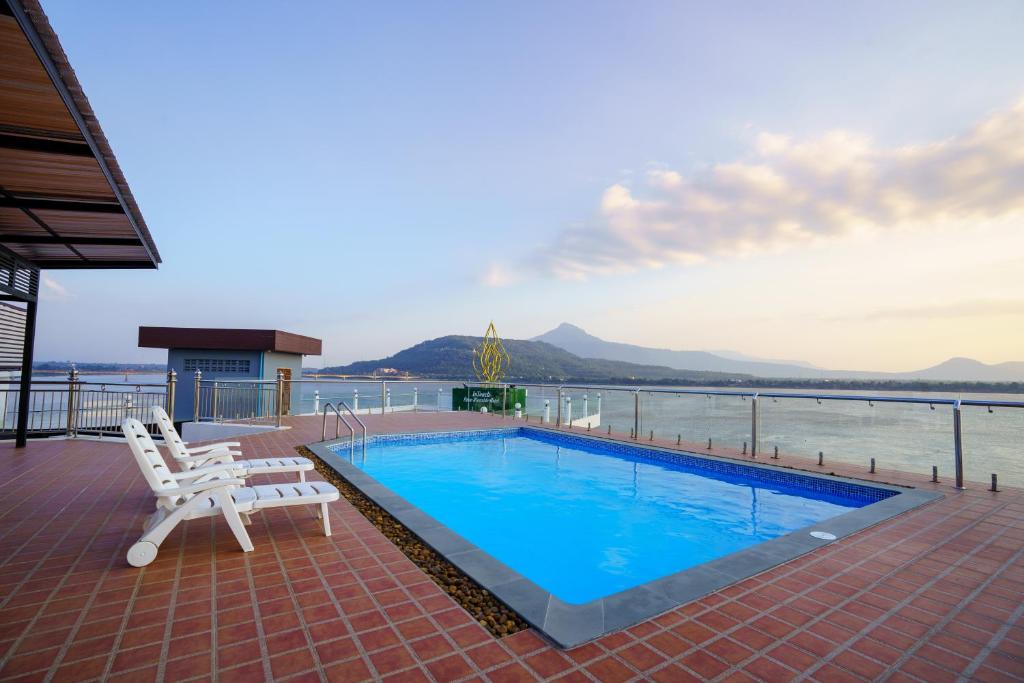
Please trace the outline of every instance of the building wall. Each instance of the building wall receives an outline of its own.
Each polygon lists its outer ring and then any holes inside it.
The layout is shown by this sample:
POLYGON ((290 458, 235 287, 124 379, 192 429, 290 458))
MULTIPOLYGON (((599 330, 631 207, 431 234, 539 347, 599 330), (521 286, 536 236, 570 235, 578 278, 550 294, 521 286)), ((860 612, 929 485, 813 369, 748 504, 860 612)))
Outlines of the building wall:
POLYGON ((167 371, 173 369, 177 374, 177 384, 173 420, 178 421, 188 421, 193 419, 194 403, 194 387, 195 365, 200 366, 203 380, 255 380, 261 378, 261 358, 263 354, 257 351, 233 351, 190 349, 169 349, 168 355, 167 371))
MULTIPOLYGON (((263 366, 263 379, 276 382, 278 369, 282 368, 291 369, 291 380, 299 380, 302 376, 302 363, 303 355, 274 352, 267 352, 263 354, 264 359, 263 366)), ((290 383, 290 413, 294 414, 303 412, 300 405, 301 391, 301 386, 298 382, 290 383)))

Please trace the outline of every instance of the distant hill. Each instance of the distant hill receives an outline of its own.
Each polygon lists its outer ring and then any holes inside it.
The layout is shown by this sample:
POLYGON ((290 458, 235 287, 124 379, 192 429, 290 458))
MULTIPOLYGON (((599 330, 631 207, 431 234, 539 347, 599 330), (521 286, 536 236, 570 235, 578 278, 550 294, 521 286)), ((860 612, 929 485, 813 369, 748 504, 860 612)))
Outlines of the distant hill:
MULTIPOLYGON (((743 380, 744 376, 738 374, 675 369, 656 365, 631 363, 615 360, 584 358, 545 342, 508 339, 503 341, 511 359, 510 381, 537 382, 593 382, 640 381, 646 383, 660 381, 695 383, 707 382, 716 384, 732 380, 743 380)), ((386 358, 324 368, 320 372, 327 374, 370 375, 382 367, 423 377, 445 379, 470 379, 474 377, 472 365, 472 349, 480 344, 482 338, 467 336, 446 336, 422 342, 386 358)))
POLYGON ((705 351, 671 350, 645 347, 623 343, 606 341, 590 334, 578 327, 567 323, 563 323, 554 329, 531 339, 546 342, 580 356, 591 358, 600 358, 626 362, 658 365, 687 370, 747 374, 764 377, 824 378, 829 376, 828 371, 801 365, 727 358, 705 351))
POLYGON ((968 358, 956 357, 934 366, 922 370, 905 373, 896 373, 896 377, 904 377, 912 379, 939 380, 983 381, 993 382, 1024 381, 1024 362, 1014 361, 995 364, 987 364, 968 358))
POLYGON ((969 358, 954 358, 929 368, 905 372, 833 370, 818 368, 802 361, 780 362, 748 359, 734 353, 727 357, 704 351, 676 350, 653 348, 604 340, 568 323, 564 323, 532 340, 546 342, 580 356, 663 366, 681 370, 707 371, 731 374, 745 374, 763 378, 854 380, 874 379, 896 381, 997 382, 1024 382, 1024 362, 1008 362, 990 365, 969 358))
POLYGON ((167 363, 132 363, 98 362, 52 361, 35 361, 32 370, 42 372, 68 372, 73 366, 81 372, 111 372, 115 373, 122 372, 162 372, 167 370, 167 363))

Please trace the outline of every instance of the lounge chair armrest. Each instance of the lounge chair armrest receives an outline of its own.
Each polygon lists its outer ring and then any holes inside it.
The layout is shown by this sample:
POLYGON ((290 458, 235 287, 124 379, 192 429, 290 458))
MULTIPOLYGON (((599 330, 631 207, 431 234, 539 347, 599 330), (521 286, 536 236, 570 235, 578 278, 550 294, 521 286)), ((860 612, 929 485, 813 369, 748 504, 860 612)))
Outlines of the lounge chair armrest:
POLYGON ((196 456, 174 457, 177 462, 185 464, 193 464, 202 465, 206 463, 228 462, 232 462, 235 456, 240 456, 241 452, 224 450, 225 451, 216 451, 196 456))
POLYGON ((221 488, 230 487, 245 487, 245 481, 235 478, 228 479, 216 479, 203 482, 176 487, 172 489, 165 489, 160 491, 160 496, 176 496, 194 494, 210 491, 221 488))
POLYGON ((208 444, 186 449, 188 453, 201 453, 213 450, 219 450, 235 448, 239 448, 241 444, 238 442, 219 442, 221 443, 208 444))
POLYGON ((204 477, 212 479, 220 478, 221 476, 226 474, 229 478, 240 478, 240 474, 245 469, 238 465, 231 463, 221 463, 176 473, 172 473, 175 481, 189 481, 204 477))

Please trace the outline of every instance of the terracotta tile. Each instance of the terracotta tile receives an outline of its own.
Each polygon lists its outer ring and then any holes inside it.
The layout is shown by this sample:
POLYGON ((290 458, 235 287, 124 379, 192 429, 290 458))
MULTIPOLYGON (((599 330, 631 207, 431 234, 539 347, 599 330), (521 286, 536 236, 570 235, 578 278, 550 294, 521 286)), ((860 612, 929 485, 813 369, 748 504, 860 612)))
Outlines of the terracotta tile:
POLYGON ((699 645, 714 637, 715 632, 693 621, 687 621, 672 628, 671 631, 675 634, 694 644, 699 645))
POLYGON ((796 673, 777 663, 766 657, 761 657, 745 665, 744 670, 748 673, 761 680, 783 683, 783 682, 792 680, 796 677, 796 673))
POLYGON ((361 658, 358 658, 325 667, 324 674, 328 680, 337 683, 357 683, 372 680, 372 676, 369 668, 361 658))
POLYGON ((269 655, 272 657, 278 654, 288 652, 295 649, 308 647, 305 630, 299 629, 293 629, 293 630, 267 635, 265 642, 269 655))
POLYGON ((704 649, 723 661, 732 665, 738 664, 754 654, 752 650, 727 637, 721 637, 704 645, 704 649))
POLYGON ((474 671, 472 665, 461 655, 456 653, 430 662, 425 665, 432 676, 439 681, 445 681, 454 680, 468 675, 474 671))
POLYGON ((688 650, 692 645, 670 632, 666 631, 649 637, 644 642, 670 657, 675 657, 688 650))
POLYGON ((417 668, 395 673, 383 677, 384 683, 415 683, 428 682, 431 680, 423 669, 417 668))
POLYGON ((692 674, 676 664, 669 664, 668 666, 660 668, 646 675, 648 678, 659 683, 697 683, 703 680, 692 674))
POLYGON ((225 647, 219 647, 217 651, 217 664, 219 668, 230 668, 257 660, 262 657, 258 641, 248 641, 225 647))
MULTIPOLYGON (((419 660, 426 661, 447 655, 454 651, 454 648, 444 636, 440 635, 436 635, 414 641, 409 644, 419 660)), ((467 652, 473 652, 473 649, 467 652)))
POLYGON ((572 662, 558 652, 552 649, 547 649, 524 658, 525 663, 542 677, 549 678, 561 673, 572 667, 572 662))
MULTIPOLYGON (((463 648, 467 648, 477 644, 494 640, 490 634, 477 624, 474 623, 466 626, 448 631, 448 635, 458 644, 463 648)), ((514 634, 505 639, 512 638, 520 634, 514 634)))
POLYGON ((77 682, 94 678, 99 678, 105 669, 108 658, 107 653, 99 656, 86 659, 80 659, 72 663, 65 663, 57 669, 52 679, 54 683, 77 682))
POLYGON ((403 638, 409 639, 413 639, 436 633, 437 630, 431 621, 425 617, 421 617, 397 624, 396 627, 403 638))
POLYGON ((942 683, 946 681, 957 681, 959 677, 955 674, 944 669, 938 667, 926 660, 916 657, 912 657, 902 665, 901 671, 912 675, 929 683, 942 683))
POLYGON ((121 672, 150 664, 159 660, 161 649, 161 644, 154 644, 129 650, 123 650, 118 652, 115 657, 111 669, 111 673, 116 673, 121 672))
POLYGON ((512 651, 520 656, 537 650, 545 646, 544 641, 531 630, 525 630, 502 639, 502 643, 512 651))
POLYGON ((3 669, 3 674, 7 677, 11 677, 32 672, 41 670, 49 667, 59 651, 58 646, 44 650, 38 650, 32 653, 16 656, 5 662, 3 669))
POLYGON ((539 680, 525 668, 521 665, 517 663, 512 663, 488 673, 488 678, 495 683, 525 683, 539 680))
POLYGON ((382 628, 357 634, 356 637, 367 652, 373 651, 396 645, 402 640, 399 635, 391 626, 382 628))
POLYGON ((218 682, 239 683, 248 683, 259 680, 264 680, 266 677, 264 673, 263 664, 261 661, 254 661, 247 664, 232 668, 219 670, 216 677, 218 682))
POLYGON ((408 668, 412 666, 416 663, 414 658, 407 648, 403 644, 375 652, 369 655, 371 661, 379 674, 383 675, 395 672, 399 670, 408 668))
POLYGON ((794 647, 786 643, 783 643, 769 650, 768 654, 771 658, 784 665, 797 671, 805 671, 811 668, 819 659, 815 656, 794 647))
POLYGON ((499 644, 494 642, 490 642, 472 648, 466 651, 466 655, 481 669, 486 669, 503 664, 512 658, 509 652, 499 644))
POLYGON ((848 650, 840 653, 834 657, 832 661, 835 665, 845 669, 865 678, 873 679, 886 669, 884 666, 852 651, 848 650))
POLYGON ((189 656, 169 661, 165 664, 165 678, 169 681, 185 680, 199 676, 209 675, 211 672, 211 658, 208 653, 189 656))
POLYGON ((617 683, 628 680, 636 676, 635 672, 624 664, 613 657, 607 656, 590 663, 584 668, 599 681, 603 683, 617 683))
MULTIPOLYGON (((834 666, 830 664, 825 664, 814 671, 811 675, 811 680, 818 681, 822 683, 861 683, 865 680, 847 671, 834 666)), ((890 681, 895 680, 890 677, 890 681)))

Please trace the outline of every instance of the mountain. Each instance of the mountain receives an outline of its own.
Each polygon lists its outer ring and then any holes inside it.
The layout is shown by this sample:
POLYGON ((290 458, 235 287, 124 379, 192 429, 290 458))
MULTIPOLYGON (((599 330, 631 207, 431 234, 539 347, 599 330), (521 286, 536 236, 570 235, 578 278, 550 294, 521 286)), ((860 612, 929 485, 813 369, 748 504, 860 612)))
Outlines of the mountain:
POLYGON ((776 364, 791 365, 819 370, 824 369, 806 361, 787 359, 780 359, 759 357, 732 350, 713 349, 708 352, 725 359, 733 360, 762 362, 776 364))
POLYGON ((994 382, 1024 381, 1024 362, 1014 361, 995 364, 986 364, 971 358, 955 357, 937 365, 922 370, 905 373, 896 373, 896 377, 905 377, 911 379, 936 380, 980 381, 994 382))
POLYGON ((802 362, 767 361, 730 353, 729 357, 705 351, 695 351, 660 349, 603 340, 570 323, 563 323, 557 327, 531 340, 548 343, 580 356, 669 367, 673 369, 745 374, 765 378, 820 379, 858 380, 862 379, 970 382, 1024 382, 1024 362, 1008 362, 989 365, 969 358, 954 358, 929 368, 906 372, 892 372, 833 370, 824 369, 802 362))
MULTIPOLYGON (((637 364, 615 360, 584 358, 545 342, 507 339, 503 341, 511 360, 508 380, 539 382, 557 381, 561 382, 672 381, 683 381, 689 383, 712 382, 717 383, 748 378, 738 374, 677 369, 649 364, 637 364)), ((437 378, 466 379, 475 377, 472 365, 473 349, 481 343, 481 338, 466 336, 447 336, 422 342, 386 358, 356 362, 348 365, 323 368, 320 372, 327 374, 368 375, 385 368, 422 377, 437 378)))
POLYGON ((764 377, 821 378, 830 377, 828 371, 808 366, 771 362, 730 359, 704 351, 687 351, 652 348, 623 343, 606 341, 590 334, 578 327, 565 322, 557 327, 530 340, 548 343, 583 357, 598 358, 635 363, 659 365, 689 370, 747 374, 764 377))

